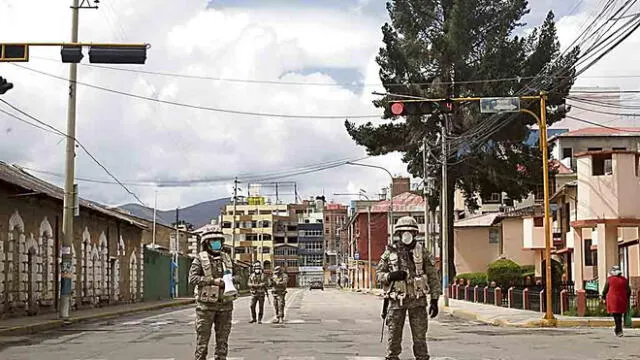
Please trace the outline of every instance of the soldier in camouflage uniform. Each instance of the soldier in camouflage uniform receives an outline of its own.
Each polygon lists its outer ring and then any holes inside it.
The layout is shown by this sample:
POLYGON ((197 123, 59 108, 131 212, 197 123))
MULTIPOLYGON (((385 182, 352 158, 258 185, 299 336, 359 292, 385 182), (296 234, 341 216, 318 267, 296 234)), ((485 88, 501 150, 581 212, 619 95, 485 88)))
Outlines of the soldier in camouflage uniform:
POLYGON ((201 235, 202 250, 194 260, 189 271, 189 283, 195 286, 196 310, 196 328, 197 340, 195 355, 195 360, 207 360, 208 346, 211 335, 212 325, 215 332, 215 350, 213 360, 227 360, 228 340, 232 325, 233 297, 223 296, 225 285, 223 281, 224 272, 233 269, 233 264, 229 255, 223 251, 224 236, 220 230, 215 230, 201 235))
POLYGON ((252 319, 249 323, 256 323, 256 305, 259 304, 257 322, 261 325, 264 311, 264 305, 268 284, 268 277, 263 273, 261 263, 257 261, 254 265, 254 273, 251 274, 248 281, 248 285, 250 289, 251 297, 251 302, 250 306, 252 319))
POLYGON ((385 295, 389 302, 389 313, 385 320, 389 329, 386 360, 399 360, 399 356, 402 350, 402 336, 406 315, 408 313, 413 342, 413 353, 416 360, 426 360, 430 359, 426 338, 428 327, 427 305, 429 304, 428 314, 433 318, 438 314, 438 299, 441 294, 441 285, 433 259, 421 243, 417 243, 415 238, 418 233, 418 225, 414 218, 409 216, 399 219, 394 228, 394 240, 382 255, 377 268, 378 281, 382 283, 385 291, 385 295), (430 297, 430 302, 427 301, 427 293, 430 297))
POLYGON ((276 266, 274 270, 274 274, 271 280, 273 288, 273 292, 274 308, 276 313, 276 317, 273 321, 273 323, 284 323, 284 316, 285 300, 288 277, 282 270, 280 266, 276 266))

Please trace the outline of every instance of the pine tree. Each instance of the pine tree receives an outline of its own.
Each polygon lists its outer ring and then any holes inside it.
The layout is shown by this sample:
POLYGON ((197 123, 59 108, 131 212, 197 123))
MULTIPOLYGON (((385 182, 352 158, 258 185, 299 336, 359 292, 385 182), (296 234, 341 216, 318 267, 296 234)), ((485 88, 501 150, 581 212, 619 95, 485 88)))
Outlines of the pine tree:
MULTIPOLYGON (((525 36, 520 36, 524 26, 521 19, 529 12, 527 0, 394 0, 386 4, 391 21, 382 27, 384 47, 380 49, 377 61, 380 67, 379 76, 388 93, 435 98, 474 96, 490 97, 511 96, 528 84, 528 79, 541 73, 546 76, 538 89, 525 88, 530 95, 549 89, 549 108, 562 104, 574 81, 575 72, 573 68, 579 53, 577 48, 562 55, 558 41, 553 12, 549 12, 543 24, 525 36), (493 81, 479 81, 489 79, 517 79, 525 80, 493 81)), ((510 199, 520 200, 542 185, 541 155, 537 144, 526 144, 535 120, 529 114, 505 115, 494 126, 501 125, 486 139, 478 140, 479 133, 472 132, 466 137, 459 136, 472 129, 478 129, 490 116, 480 113, 478 102, 457 104, 453 114, 449 117, 448 132, 456 147, 453 157, 449 158, 447 193, 448 199, 450 277, 455 276, 453 242, 453 198, 456 187, 462 191, 470 208, 476 208, 478 196, 485 197, 493 193, 505 192, 510 199), (465 147, 464 142, 476 143, 481 145, 465 147)), ((393 117, 387 108, 382 117, 391 121, 378 125, 368 123, 357 126, 349 121, 345 122, 346 129, 356 143, 365 147, 370 155, 379 155, 401 151, 409 172, 415 177, 422 177, 423 164, 421 150, 423 136, 432 144, 436 144, 442 123, 441 115, 407 116, 401 119, 393 117)), ((428 162, 429 175, 439 180, 440 164, 433 160, 428 162)), ((521 106, 539 114, 539 103, 522 101, 521 106)), ((375 107, 384 108, 388 101, 398 99, 389 97, 374 101, 375 107)), ((550 125, 565 115, 551 112, 546 120, 550 125)), ((429 201, 434 206, 438 204, 440 192, 436 191, 429 201)), ((435 158, 440 156, 439 145, 431 148, 435 158)))

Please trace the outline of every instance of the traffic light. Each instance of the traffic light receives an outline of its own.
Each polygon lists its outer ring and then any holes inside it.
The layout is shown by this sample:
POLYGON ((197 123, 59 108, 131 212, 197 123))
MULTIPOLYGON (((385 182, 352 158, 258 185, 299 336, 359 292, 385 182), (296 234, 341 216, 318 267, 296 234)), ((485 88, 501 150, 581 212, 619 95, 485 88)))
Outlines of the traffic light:
POLYGON ((9 82, 5 79, 2 77, 0 77, 0 95, 4 94, 9 90, 13 88, 13 84, 9 82))
POLYGON ((437 104, 431 101, 395 101, 388 104, 391 113, 396 116, 419 115, 431 114, 438 109, 437 104))
POLYGON ((79 63, 83 57, 82 51, 82 47, 78 46, 66 46, 66 45, 62 47, 61 51, 62 63, 79 63))
POLYGON ((89 58, 91 63, 120 64, 144 64, 146 60, 147 45, 140 45, 138 46, 91 46, 89 50, 89 58))
POLYGON ((29 59, 29 44, 0 44, 0 62, 27 62, 29 59))
POLYGON ((442 113, 452 113, 454 108, 453 105, 454 105, 454 101, 452 99, 448 98, 440 102, 440 109, 442 113))

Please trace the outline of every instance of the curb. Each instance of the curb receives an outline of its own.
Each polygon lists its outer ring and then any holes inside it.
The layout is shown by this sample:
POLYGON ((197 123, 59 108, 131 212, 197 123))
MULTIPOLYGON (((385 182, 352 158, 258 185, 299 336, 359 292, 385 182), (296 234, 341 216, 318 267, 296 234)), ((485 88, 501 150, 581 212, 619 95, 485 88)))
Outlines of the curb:
POLYGON ((66 320, 49 320, 37 323, 30 324, 12 327, 4 329, 0 329, 0 336, 26 335, 57 328, 77 323, 102 319, 118 317, 129 314, 151 311, 167 308, 179 307, 192 304, 196 301, 193 299, 188 299, 167 303, 157 304, 130 309, 126 309, 98 314, 75 317, 66 320))
MULTIPOLYGON (((454 317, 470 321, 478 321, 490 325, 502 327, 523 328, 548 328, 552 327, 561 328, 575 328, 579 327, 590 328, 607 328, 615 326, 612 320, 559 320, 546 320, 542 319, 523 323, 513 323, 505 320, 485 318, 475 313, 469 311, 447 307, 444 307, 445 312, 454 317)), ((633 320, 632 328, 640 328, 640 320, 633 320)))

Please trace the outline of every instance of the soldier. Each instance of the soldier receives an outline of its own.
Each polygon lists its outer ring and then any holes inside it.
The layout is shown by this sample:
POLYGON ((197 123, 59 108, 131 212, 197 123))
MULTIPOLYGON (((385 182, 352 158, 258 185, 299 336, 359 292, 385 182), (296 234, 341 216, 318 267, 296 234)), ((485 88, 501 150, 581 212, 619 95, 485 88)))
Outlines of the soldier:
POLYGON ((264 311, 264 305, 268 284, 268 278, 263 272, 260 262, 256 262, 254 265, 254 273, 251 274, 248 281, 248 285, 250 289, 251 297, 251 305, 250 305, 252 320, 248 323, 256 323, 256 306, 259 302, 259 309, 257 321, 261 325, 264 311))
POLYGON ((288 277, 282 270, 280 266, 276 266, 274 270, 274 274, 271 281, 273 288, 273 303, 276 314, 276 318, 272 322, 276 324, 279 323, 284 323, 284 316, 285 300, 288 277))
POLYGON ((215 333, 215 350, 213 360, 227 360, 228 338, 231 330, 232 322, 233 301, 235 297, 224 296, 225 285, 223 278, 225 271, 232 271, 233 265, 230 255, 222 251, 224 240, 224 236, 220 230, 215 230, 201 235, 202 250, 194 260, 189 271, 189 283, 195 286, 196 310, 196 327, 197 341, 195 355, 195 360, 207 360, 208 346, 213 325, 215 333))
MULTIPOLYGON (((377 268, 377 278, 383 284, 385 291, 385 296, 389 304, 389 313, 385 320, 389 329, 386 360, 398 360, 401 352, 402 334, 407 311, 413 340, 413 352, 416 360, 429 360, 429 356, 426 336, 428 328, 427 303, 427 296, 429 292, 430 300, 428 313, 433 319, 438 313, 438 299, 441 294, 441 286, 433 259, 428 252, 421 244, 416 242, 416 236, 419 232, 416 220, 412 217, 408 216, 399 219, 394 228, 394 240, 382 255, 377 268)), ((383 309, 383 319, 385 313, 383 309)))

